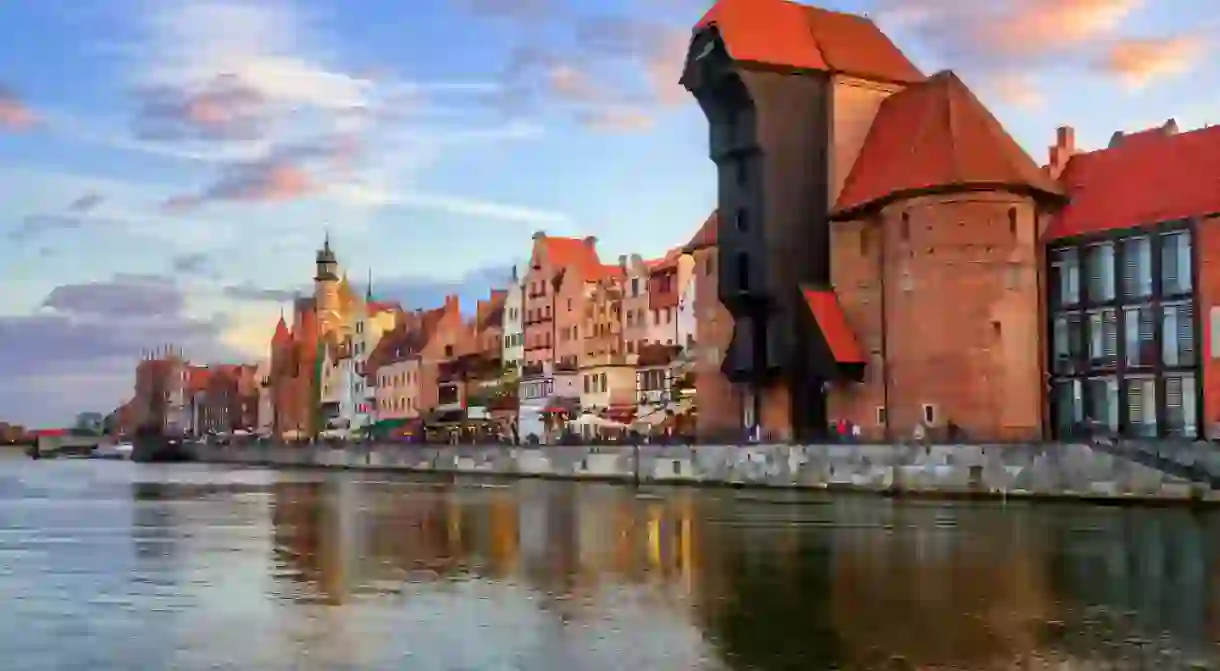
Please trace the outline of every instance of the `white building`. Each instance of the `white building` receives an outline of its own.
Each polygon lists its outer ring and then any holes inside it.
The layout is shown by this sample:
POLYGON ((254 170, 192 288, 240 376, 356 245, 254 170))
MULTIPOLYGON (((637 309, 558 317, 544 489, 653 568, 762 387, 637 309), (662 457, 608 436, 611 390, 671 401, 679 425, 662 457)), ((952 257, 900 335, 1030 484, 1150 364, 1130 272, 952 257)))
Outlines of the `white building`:
POLYGON ((256 434, 271 436, 274 424, 274 405, 270 383, 271 363, 269 358, 265 358, 256 365, 256 377, 258 385, 258 404, 256 434))
POLYGON ((696 282, 692 272, 687 274, 684 285, 679 287, 680 295, 678 308, 677 327, 678 344, 688 355, 692 355, 697 340, 696 297, 696 282))
POLYGON ((524 321, 523 314, 524 292, 524 284, 514 265, 511 279, 508 287, 503 316, 503 350, 502 359, 506 370, 520 372, 520 367, 524 359, 524 321))
POLYGON ((365 370, 369 358, 384 333, 395 328, 402 314, 398 304, 375 301, 372 296, 372 281, 370 277, 362 310, 355 310, 352 315, 351 338, 349 389, 348 393, 352 407, 350 427, 357 429, 373 424, 376 420, 376 386, 365 379, 365 370))

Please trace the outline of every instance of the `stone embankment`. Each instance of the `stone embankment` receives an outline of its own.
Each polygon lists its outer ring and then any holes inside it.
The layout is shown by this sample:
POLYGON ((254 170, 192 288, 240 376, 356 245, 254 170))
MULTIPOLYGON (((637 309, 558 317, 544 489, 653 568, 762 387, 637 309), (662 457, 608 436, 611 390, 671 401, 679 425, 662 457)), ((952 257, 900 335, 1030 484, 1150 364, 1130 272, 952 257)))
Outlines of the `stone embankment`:
POLYGON ((1209 446, 1177 447, 1169 457, 1162 448, 1100 447, 1066 443, 1031 445, 790 445, 604 446, 428 446, 397 444, 356 444, 339 448, 324 446, 198 446, 197 457, 204 462, 284 467, 315 467, 511 477, 537 477, 649 484, 713 485, 860 491, 893 495, 1072 499, 1102 501, 1189 502, 1220 502, 1220 493, 1209 485, 1220 472, 1220 454, 1209 446))

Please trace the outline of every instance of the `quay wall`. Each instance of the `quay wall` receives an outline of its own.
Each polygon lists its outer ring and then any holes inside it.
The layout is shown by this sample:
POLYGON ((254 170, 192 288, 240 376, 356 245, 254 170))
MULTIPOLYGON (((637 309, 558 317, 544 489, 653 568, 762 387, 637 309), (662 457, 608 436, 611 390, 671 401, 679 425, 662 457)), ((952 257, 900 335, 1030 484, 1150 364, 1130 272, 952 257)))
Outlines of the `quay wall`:
MULTIPOLYGON (((980 496, 1108 501, 1187 502, 1220 502, 1220 492, 1209 474, 1220 476, 1220 454, 1204 443, 1176 447, 1171 455, 1172 469, 1112 448, 1102 449, 1085 444, 1064 443, 1029 445, 752 445, 638 446, 546 446, 354 444, 338 447, 311 445, 196 446, 199 461, 263 466, 377 470, 504 477, 534 477, 650 484, 706 485, 845 490, 894 495, 963 497, 980 496)), ((1145 455, 1168 449, 1143 447, 1145 455)))

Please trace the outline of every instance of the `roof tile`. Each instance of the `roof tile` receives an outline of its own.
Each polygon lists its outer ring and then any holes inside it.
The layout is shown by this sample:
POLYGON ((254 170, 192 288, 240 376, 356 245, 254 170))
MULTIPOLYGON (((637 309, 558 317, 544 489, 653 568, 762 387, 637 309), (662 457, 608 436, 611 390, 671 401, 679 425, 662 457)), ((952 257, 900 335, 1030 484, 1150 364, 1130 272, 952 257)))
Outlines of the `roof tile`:
POLYGON ((1220 210, 1220 125, 1182 133, 1162 132, 1144 132, 1127 135, 1110 148, 1075 155, 1069 161, 1060 179, 1069 198, 1069 204, 1054 217, 1044 233, 1045 240, 1103 232, 1212 214, 1220 210))
POLYGON ((923 190, 957 186, 981 186, 998 185, 1027 188, 1046 193, 1061 194, 1061 189, 1025 152, 961 80, 952 71, 944 71, 889 97, 881 106, 834 209, 836 218, 849 217, 868 207, 880 206, 892 199, 923 190))
POLYGON ((848 74, 874 80, 907 83, 922 81, 923 75, 870 19, 856 15, 825 10, 782 0, 719 0, 696 24, 695 31, 714 25, 719 31, 730 56, 738 62, 848 74))

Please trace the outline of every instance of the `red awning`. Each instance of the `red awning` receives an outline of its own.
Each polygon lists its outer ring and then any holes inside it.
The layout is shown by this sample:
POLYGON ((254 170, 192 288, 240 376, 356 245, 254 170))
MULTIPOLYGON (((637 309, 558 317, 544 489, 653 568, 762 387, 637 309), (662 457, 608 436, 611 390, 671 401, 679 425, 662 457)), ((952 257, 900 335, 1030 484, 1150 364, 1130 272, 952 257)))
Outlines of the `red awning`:
POLYGON ((836 362, 840 364, 866 364, 865 355, 848 323, 845 315, 835 293, 831 290, 802 289, 803 296, 836 362))

